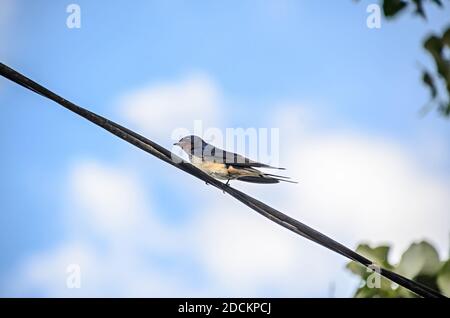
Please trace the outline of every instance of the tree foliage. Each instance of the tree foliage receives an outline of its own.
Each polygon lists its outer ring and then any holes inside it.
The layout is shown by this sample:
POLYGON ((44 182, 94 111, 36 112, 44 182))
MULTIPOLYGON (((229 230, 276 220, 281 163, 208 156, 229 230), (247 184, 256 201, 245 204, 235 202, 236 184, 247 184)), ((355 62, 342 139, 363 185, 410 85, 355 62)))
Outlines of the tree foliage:
MULTIPOLYGON (((390 246, 384 245, 373 248, 366 244, 360 244, 357 249, 357 252, 373 260, 376 265, 386 268, 430 287, 450 297, 450 259, 441 261, 435 248, 429 242, 424 241, 417 243, 413 243, 403 254, 398 264, 394 265, 388 262, 388 258, 390 250, 390 246)), ((361 285, 355 292, 354 297, 361 298, 372 298, 381 297, 385 298, 389 297, 408 298, 417 297, 416 295, 404 288, 393 283, 384 277, 378 276, 380 282, 379 286, 373 286, 367 283, 375 273, 369 270, 357 263, 353 261, 347 264, 347 268, 353 273, 361 277, 361 285)))
MULTIPOLYGON (((450 119, 450 20, 449 25, 445 26, 442 34, 430 34, 423 42, 423 46, 433 60, 435 69, 434 72, 423 68, 422 73, 422 81, 428 89, 430 93, 430 100, 425 110, 435 107, 441 115, 450 119)), ((380 0, 384 16, 388 19, 396 18, 408 8, 412 8, 413 14, 427 21, 425 4, 428 6, 435 6, 440 8, 444 7, 444 0, 380 0)))

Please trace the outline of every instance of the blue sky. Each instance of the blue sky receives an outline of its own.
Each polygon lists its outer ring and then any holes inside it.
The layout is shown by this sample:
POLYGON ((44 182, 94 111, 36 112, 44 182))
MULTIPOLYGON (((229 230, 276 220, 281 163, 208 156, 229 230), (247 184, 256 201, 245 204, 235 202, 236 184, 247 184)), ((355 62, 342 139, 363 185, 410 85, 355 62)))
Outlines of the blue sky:
MULTIPOLYGON (((347 158, 352 154, 366 165, 387 164, 386 180, 394 180, 391 191, 399 191, 399 198, 381 199, 379 209, 391 214, 388 202, 407 213, 407 196, 420 192, 417 210, 411 221, 416 232, 391 237, 386 232, 355 232, 351 237, 314 214, 326 209, 313 200, 304 206, 315 213, 295 215, 302 220, 309 220, 352 246, 363 240, 398 242, 400 247, 414 240, 429 238, 443 251, 448 251, 449 222, 443 211, 448 211, 449 146, 450 124, 432 112, 422 119, 417 113, 428 100, 428 92, 420 82, 420 65, 430 66, 430 60, 421 47, 421 40, 431 31, 438 31, 448 22, 449 10, 429 10, 429 23, 406 14, 394 21, 382 21, 382 29, 372 30, 366 27, 366 7, 372 1, 288 1, 148 1, 75 1, 81 8, 81 29, 66 28, 67 1, 22 1, 0 0, 4 13, 0 15, 0 60, 70 100, 139 131, 167 147, 171 146, 170 132, 175 128, 167 118, 180 114, 178 124, 190 128, 194 119, 206 119, 215 127, 279 127, 281 136, 281 162, 305 183, 284 195, 280 189, 279 196, 306 196, 320 173, 307 175, 297 165, 325 155, 347 158), (181 91, 193 87, 206 96, 197 98, 207 106, 201 107, 163 95, 174 109, 162 109, 153 103, 162 85, 168 92, 181 91), (128 115, 134 104, 128 100, 137 93, 147 91, 149 122, 128 115), (395 188, 395 180, 403 180, 398 186, 417 182, 418 187, 403 191, 395 188), (421 228, 426 213, 433 221, 421 228), (367 149, 360 158, 355 149, 367 149), (164 130, 151 129, 159 123, 164 130)), ((194 202, 203 202, 205 193, 213 197, 207 210, 214 209, 215 198, 222 204, 211 223, 216 225, 229 206, 235 212, 235 204, 185 176, 180 176, 169 167, 80 119, 47 100, 0 78, 0 141, 2 148, 0 218, 0 294, 6 295, 40 296, 55 295, 134 295, 210 295, 234 295, 328 296, 329 283, 336 283, 338 295, 349 296, 354 285, 343 269, 344 260, 299 239, 283 235, 279 242, 289 242, 293 247, 315 253, 318 261, 331 258, 340 271, 325 275, 324 285, 312 289, 279 285, 280 276, 257 285, 258 277, 245 276, 245 261, 253 262, 252 256, 228 265, 242 271, 247 280, 202 257, 201 247, 179 261, 184 254, 167 242, 140 249, 133 254, 142 264, 155 267, 155 273, 141 273, 162 280, 186 273, 189 278, 162 293, 129 283, 135 278, 125 277, 112 289, 115 283, 99 278, 87 290, 69 291, 55 288, 51 270, 59 251, 65 251, 65 246, 78 246, 67 250, 96 259, 108 249, 112 237, 138 231, 133 223, 124 229, 114 224, 100 235, 94 217, 78 218, 82 211, 97 211, 95 202, 108 205, 108 194, 124 192, 115 188, 99 198, 94 195, 102 187, 94 186, 88 194, 82 189, 100 180, 127 180, 143 194, 133 201, 144 211, 150 210, 166 229, 165 236, 177 229, 191 237, 200 232, 208 238, 208 227, 185 225, 203 214, 194 202), (30 259, 37 262, 41 275, 29 275, 30 259), (228 279, 246 283, 238 288, 222 283, 228 279), (87 245, 92 252, 83 254, 87 245)), ((244 186, 246 190, 284 208, 274 191, 244 186)), ((351 197, 344 197, 337 192, 335 200, 345 208, 362 209, 351 197)), ((289 271, 288 248, 279 262, 266 267, 289 271)), ((112 256, 92 264, 108 264, 118 259, 112 256)), ((260 224, 263 237, 274 227, 260 224)), ((313 170, 328 171, 318 164, 313 170)), ((149 218, 139 211, 137 218, 149 218)), ((342 188, 354 189, 346 182, 342 188)))

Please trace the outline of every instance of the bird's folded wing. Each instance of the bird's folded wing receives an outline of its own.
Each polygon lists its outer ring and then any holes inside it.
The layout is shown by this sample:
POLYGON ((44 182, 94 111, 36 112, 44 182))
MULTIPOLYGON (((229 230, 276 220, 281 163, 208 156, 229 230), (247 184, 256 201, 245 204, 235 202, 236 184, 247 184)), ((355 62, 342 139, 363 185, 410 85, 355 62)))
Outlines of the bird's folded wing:
POLYGON ((216 147, 205 147, 203 151, 203 159, 206 161, 210 161, 219 162, 236 167, 255 167, 277 169, 284 170, 284 168, 280 168, 271 166, 266 164, 251 160, 245 157, 238 154, 226 151, 216 147))

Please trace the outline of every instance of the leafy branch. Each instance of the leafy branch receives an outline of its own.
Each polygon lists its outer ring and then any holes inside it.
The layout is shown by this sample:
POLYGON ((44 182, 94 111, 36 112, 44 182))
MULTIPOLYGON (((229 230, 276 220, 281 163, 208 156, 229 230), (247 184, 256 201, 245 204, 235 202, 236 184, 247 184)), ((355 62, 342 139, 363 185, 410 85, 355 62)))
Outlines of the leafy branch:
MULTIPOLYGON (((440 114, 445 117, 450 118, 450 25, 447 25, 442 34, 430 34, 423 42, 423 46, 433 60, 436 69, 432 71, 425 69, 422 70, 422 81, 428 89, 430 94, 430 100, 424 109, 425 110, 435 107, 440 114)), ((397 17, 408 8, 413 8, 413 14, 427 21, 427 16, 425 8, 425 3, 427 3, 443 9, 444 5, 442 0, 380 0, 384 16, 389 20, 397 17)))
MULTIPOLYGON (((384 245, 373 248, 366 244, 360 244, 355 251, 371 259, 380 266, 387 268, 401 274, 412 278, 414 281, 419 282, 438 290, 445 295, 450 296, 450 259, 441 261, 435 248, 429 242, 424 241, 411 244, 408 249, 404 252, 398 264, 394 265, 389 263, 388 258, 390 250, 390 246, 384 245)), ((388 280, 379 276, 380 283, 377 287, 371 286, 367 283, 371 278, 373 271, 367 270, 360 265, 354 262, 349 262, 346 267, 353 273, 361 277, 361 285, 355 292, 354 297, 361 298, 389 297, 390 298, 411 298, 417 296, 401 286, 393 284, 388 280)))

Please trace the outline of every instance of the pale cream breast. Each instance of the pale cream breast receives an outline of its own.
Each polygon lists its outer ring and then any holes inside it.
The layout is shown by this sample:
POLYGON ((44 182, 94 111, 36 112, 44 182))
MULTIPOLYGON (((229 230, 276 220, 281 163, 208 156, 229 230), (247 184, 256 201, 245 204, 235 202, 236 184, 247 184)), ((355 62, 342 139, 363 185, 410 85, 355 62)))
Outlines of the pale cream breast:
POLYGON ((222 163, 204 161, 200 158, 198 157, 192 156, 191 161, 192 164, 203 171, 216 178, 221 179, 228 179, 228 171, 226 165, 222 163))

